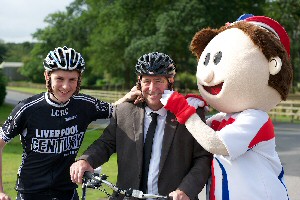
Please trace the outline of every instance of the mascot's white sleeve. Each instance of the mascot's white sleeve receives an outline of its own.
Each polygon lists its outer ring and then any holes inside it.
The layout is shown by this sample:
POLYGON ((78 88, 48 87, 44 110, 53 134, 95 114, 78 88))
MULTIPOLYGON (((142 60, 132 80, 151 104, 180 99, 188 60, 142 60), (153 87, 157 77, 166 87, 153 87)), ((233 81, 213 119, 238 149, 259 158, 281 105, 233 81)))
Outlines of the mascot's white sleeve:
POLYGON ((224 144, 217 133, 211 128, 203 122, 199 116, 195 113, 184 123, 189 131, 197 141, 204 149, 213 154, 228 156, 229 154, 224 144))
MULTIPOLYGON (((214 154, 223 155, 228 155, 228 152, 225 146, 218 136, 214 130, 205 124, 199 116, 195 113, 194 113, 185 121, 185 125, 189 131, 201 146, 209 152, 214 154)), ((185 101, 192 107, 196 108, 201 104, 197 103, 194 105, 195 102, 191 101, 191 99, 187 99, 187 102, 185 99, 181 94, 177 93, 173 94, 174 92, 175 91, 165 90, 163 95, 162 96, 161 100, 160 100, 167 110, 169 110, 175 114, 178 120, 178 116, 177 117, 176 113, 178 114, 178 106, 184 104, 185 101)), ((205 106, 204 105, 204 103, 200 105, 205 106)))

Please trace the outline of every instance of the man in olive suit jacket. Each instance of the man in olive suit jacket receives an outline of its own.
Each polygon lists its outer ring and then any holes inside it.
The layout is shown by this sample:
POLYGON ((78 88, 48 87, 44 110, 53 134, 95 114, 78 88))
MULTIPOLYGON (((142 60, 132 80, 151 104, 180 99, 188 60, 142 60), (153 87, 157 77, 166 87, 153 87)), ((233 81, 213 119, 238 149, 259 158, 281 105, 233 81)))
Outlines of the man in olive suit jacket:
MULTIPOLYGON (((145 192, 153 194, 168 195, 173 196, 173 199, 197 199, 198 195, 205 185, 210 174, 210 168, 212 155, 203 149, 192 136, 184 126, 179 124, 173 114, 165 110, 160 100, 164 90, 173 88, 176 70, 174 62, 168 55, 162 53, 154 52, 142 56, 136 65, 136 72, 138 76, 137 88, 141 89, 142 97, 141 102, 135 105, 133 102, 126 102, 119 105, 115 108, 113 116, 110 123, 103 133, 84 153, 70 168, 70 174, 73 182, 81 183, 81 181, 84 171, 90 171, 108 161, 111 155, 116 152, 118 163, 118 171, 117 186, 123 189, 133 188, 134 189, 141 189, 142 180, 146 179, 146 188, 145 192), (145 163, 143 150, 148 128, 152 120, 150 114, 152 111, 158 114, 149 168, 146 173, 148 177, 143 177, 143 173, 145 163)), ((204 113, 203 108, 198 108, 201 116, 204 120, 204 113)), ((117 198, 124 198, 120 196, 117 198)))

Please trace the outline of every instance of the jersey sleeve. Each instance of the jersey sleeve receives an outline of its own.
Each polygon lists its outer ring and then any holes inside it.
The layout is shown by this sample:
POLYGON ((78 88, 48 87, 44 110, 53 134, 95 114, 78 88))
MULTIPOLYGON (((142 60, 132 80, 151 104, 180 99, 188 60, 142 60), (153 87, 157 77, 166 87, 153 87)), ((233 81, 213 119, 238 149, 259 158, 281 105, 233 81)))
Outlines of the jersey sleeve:
POLYGON ((101 119, 99 118, 104 119, 111 118, 112 116, 113 111, 114 107, 110 103, 106 102, 96 99, 96 103, 95 105, 97 113, 96 115, 96 119, 101 119))
POLYGON ((87 95, 83 94, 79 94, 79 95, 72 97, 75 99, 82 102, 86 102, 84 103, 85 105, 84 110, 92 121, 99 119, 104 119, 111 118, 113 112, 113 108, 112 104, 100 100, 94 97, 87 95))
POLYGON ((229 153, 229 159, 233 160, 246 152, 251 148, 250 145, 253 140, 259 132, 261 132, 262 127, 267 123, 269 118, 268 114, 262 111, 258 110, 245 110, 237 115, 233 123, 226 126, 216 133, 220 136, 220 137, 227 149, 229 153))
POLYGON ((24 103, 20 102, 13 110, 3 125, 0 129, 0 138, 6 142, 6 143, 10 142, 13 138, 19 134, 23 133, 26 121, 24 116, 25 114, 25 112, 24 103))

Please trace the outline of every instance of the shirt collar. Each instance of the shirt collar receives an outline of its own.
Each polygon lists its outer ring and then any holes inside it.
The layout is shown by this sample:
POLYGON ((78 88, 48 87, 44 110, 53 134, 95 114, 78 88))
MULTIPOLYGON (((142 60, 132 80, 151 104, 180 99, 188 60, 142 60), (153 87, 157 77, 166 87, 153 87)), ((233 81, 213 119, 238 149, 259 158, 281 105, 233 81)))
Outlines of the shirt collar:
POLYGON ((163 107, 160 109, 156 111, 154 111, 147 106, 145 108, 146 115, 149 115, 150 117, 150 113, 153 112, 157 113, 158 114, 161 116, 166 116, 167 114, 167 110, 163 107))

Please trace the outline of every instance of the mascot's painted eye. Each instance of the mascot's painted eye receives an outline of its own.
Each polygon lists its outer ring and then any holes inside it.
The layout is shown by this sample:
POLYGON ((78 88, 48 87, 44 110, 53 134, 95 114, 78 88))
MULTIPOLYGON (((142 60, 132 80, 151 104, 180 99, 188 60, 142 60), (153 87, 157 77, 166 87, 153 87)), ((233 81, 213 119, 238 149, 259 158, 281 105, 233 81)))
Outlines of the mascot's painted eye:
POLYGON ((207 53, 206 58, 205 56, 205 60, 203 64, 206 66, 208 65, 210 58, 210 53, 207 53))
POLYGON ((216 66, 221 60, 222 56, 222 52, 220 51, 216 53, 214 57, 214 60, 213 61, 216 66))

